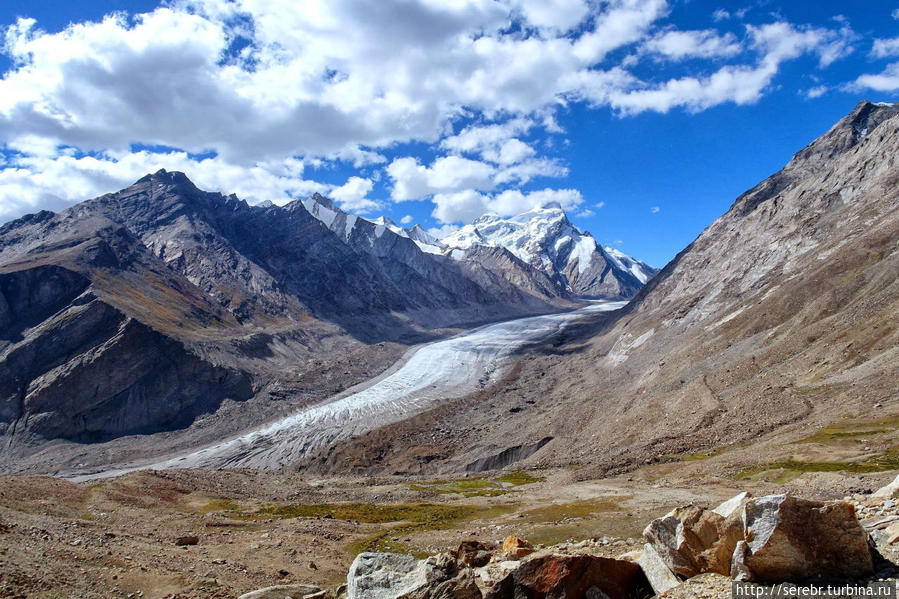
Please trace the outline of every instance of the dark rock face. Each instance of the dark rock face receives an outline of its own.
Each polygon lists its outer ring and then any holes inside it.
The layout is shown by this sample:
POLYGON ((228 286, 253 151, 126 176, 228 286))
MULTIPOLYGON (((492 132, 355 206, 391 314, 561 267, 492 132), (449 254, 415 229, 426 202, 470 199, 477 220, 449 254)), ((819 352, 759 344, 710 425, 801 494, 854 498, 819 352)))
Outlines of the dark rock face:
POLYGON ((478 309, 485 315, 511 309, 523 314, 530 311, 545 311, 552 301, 566 299, 567 295, 543 273, 523 263, 503 248, 480 247, 467 254, 465 260, 455 260, 447 256, 423 252, 413 238, 425 238, 426 234, 420 229, 403 230, 386 222, 380 224, 343 212, 329 199, 317 193, 303 204, 338 237, 359 254, 376 258, 384 275, 400 292, 407 303, 404 309, 433 310, 467 310, 478 309))
POLYGON ((604 595, 611 599, 635 599, 652 596, 652 592, 639 566, 627 561, 589 555, 561 556, 551 555, 530 559, 498 583, 485 595, 485 599, 515 599, 523 596, 532 599, 581 599, 604 595))

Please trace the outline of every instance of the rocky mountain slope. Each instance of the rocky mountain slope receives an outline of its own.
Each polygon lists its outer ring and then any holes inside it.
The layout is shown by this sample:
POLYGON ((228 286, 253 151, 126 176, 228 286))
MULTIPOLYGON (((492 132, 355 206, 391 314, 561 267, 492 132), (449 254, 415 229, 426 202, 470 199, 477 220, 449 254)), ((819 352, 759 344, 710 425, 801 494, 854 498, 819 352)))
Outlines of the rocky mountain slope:
MULTIPOLYGON (((129 435, 183 430, 201 420, 200 432, 143 445, 143 450, 161 451, 172 445, 190 446, 320 399, 376 374, 398 359, 407 346, 446 333, 449 327, 564 309, 575 305, 524 264, 488 257, 482 264, 423 253, 413 241, 363 220, 346 235, 338 236, 297 201, 285 206, 250 206, 236 197, 200 191, 183 174, 158 171, 122 191, 86 201, 60 213, 40 212, 0 227, 0 429, 5 468, 24 467, 24 458, 53 439, 45 461, 67 460, 86 451, 70 443, 100 442, 129 435)), ((100 452, 118 453, 115 443, 100 452)))
POLYGON ((504 220, 495 214, 486 214, 441 240, 441 244, 449 248, 450 254, 456 257, 468 257, 467 251, 481 247, 503 247, 522 261, 543 272, 561 289, 582 296, 610 299, 624 299, 632 297, 658 270, 617 251, 602 247, 591 235, 582 232, 572 225, 559 204, 550 204, 504 220))
POLYGON ((565 289, 553 284, 542 271, 531 267, 507 252, 477 252, 463 260, 455 260, 443 255, 442 245, 419 226, 403 229, 384 217, 372 221, 342 211, 329 199, 319 194, 315 194, 303 202, 306 209, 359 254, 373 257, 380 262, 388 278, 404 290, 404 294, 432 312, 436 309, 459 310, 472 305, 519 304, 531 303, 537 308, 548 300, 565 300, 568 295, 565 289))
POLYGON ((895 455, 895 422, 899 414, 899 281, 899 105, 864 103, 802 151, 781 170, 739 197, 730 208, 644 287, 628 307, 613 316, 599 314, 520 354, 516 370, 499 385, 488 402, 461 402, 416 418, 414 426, 396 425, 340 449, 345 460, 359 468, 418 469, 404 456, 425 452, 431 457, 430 469, 462 469, 485 460, 501 467, 515 448, 535 447, 522 464, 582 464, 585 474, 632 467, 638 463, 676 460, 699 450, 718 456, 713 464, 793 471, 848 468, 866 471, 889 468, 895 455), (443 433, 426 439, 415 431, 436 429, 443 433), (379 460, 363 459, 377 453, 379 460))

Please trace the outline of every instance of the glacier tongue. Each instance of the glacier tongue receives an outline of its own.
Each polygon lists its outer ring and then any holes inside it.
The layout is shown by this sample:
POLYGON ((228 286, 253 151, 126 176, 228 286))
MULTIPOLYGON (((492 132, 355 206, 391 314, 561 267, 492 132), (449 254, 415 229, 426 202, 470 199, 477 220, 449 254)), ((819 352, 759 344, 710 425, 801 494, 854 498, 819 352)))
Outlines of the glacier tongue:
POLYGON ((403 419, 434 406, 447 399, 463 396, 477 389, 485 377, 496 378, 506 358, 524 344, 544 338, 564 328, 570 323, 587 314, 620 309, 625 302, 595 302, 576 311, 525 318, 488 325, 452 338, 424 345, 413 351, 404 364, 387 376, 377 378, 348 395, 335 397, 232 439, 183 455, 148 465, 142 464, 82 477, 114 476, 136 469, 243 467, 275 469, 295 461, 327 450, 336 443, 403 419))

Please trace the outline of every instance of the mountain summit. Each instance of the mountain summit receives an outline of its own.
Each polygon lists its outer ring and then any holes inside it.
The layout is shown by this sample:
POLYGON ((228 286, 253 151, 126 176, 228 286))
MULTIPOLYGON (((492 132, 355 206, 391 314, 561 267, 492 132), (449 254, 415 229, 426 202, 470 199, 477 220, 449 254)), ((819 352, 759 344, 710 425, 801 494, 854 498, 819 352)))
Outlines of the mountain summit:
POLYGON ((604 248, 588 233, 579 231, 568 219, 559 204, 548 204, 510 218, 504 219, 494 214, 486 214, 441 240, 442 244, 453 250, 468 250, 476 246, 503 247, 524 262, 542 271, 567 291, 576 295, 609 299, 623 299, 632 297, 658 270, 611 248, 604 248))

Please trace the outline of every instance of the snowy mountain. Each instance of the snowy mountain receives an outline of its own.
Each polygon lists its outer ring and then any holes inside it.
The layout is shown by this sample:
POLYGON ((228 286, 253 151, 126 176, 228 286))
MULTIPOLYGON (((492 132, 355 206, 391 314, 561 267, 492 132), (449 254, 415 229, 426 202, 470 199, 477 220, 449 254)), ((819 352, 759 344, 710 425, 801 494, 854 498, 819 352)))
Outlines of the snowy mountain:
POLYGON ((542 271, 566 290, 577 295, 615 299, 632 297, 658 270, 613 249, 604 248, 588 233, 579 231, 568 219, 565 213, 558 204, 550 204, 504 220, 495 214, 487 214, 440 240, 454 258, 466 257, 468 250, 477 246, 500 247, 505 248, 522 261, 542 271))
POLYGON ((547 278, 543 271, 532 267, 501 248, 492 248, 499 251, 473 252, 463 260, 449 258, 446 246, 429 234, 419 225, 404 229, 388 218, 367 219, 344 212, 325 196, 315 194, 302 202, 305 209, 326 226, 343 242, 357 252, 374 257, 381 263, 383 273, 393 281, 393 286, 407 299, 417 298, 419 304, 432 317, 437 309, 450 308, 456 310, 467 308, 481 314, 485 306, 492 306, 491 310, 505 310, 513 304, 534 311, 544 311, 551 305, 561 307, 569 300, 564 287, 547 278))
POLYGON ((303 201, 304 207, 313 215, 345 241, 349 241, 353 235, 354 230, 372 230, 378 239, 386 229, 399 236, 413 241, 422 251, 433 254, 443 254, 444 246, 439 241, 429 234, 419 225, 406 229, 400 227, 392 220, 383 216, 370 220, 345 212, 335 205, 332 200, 320 194, 316 193, 303 201))

